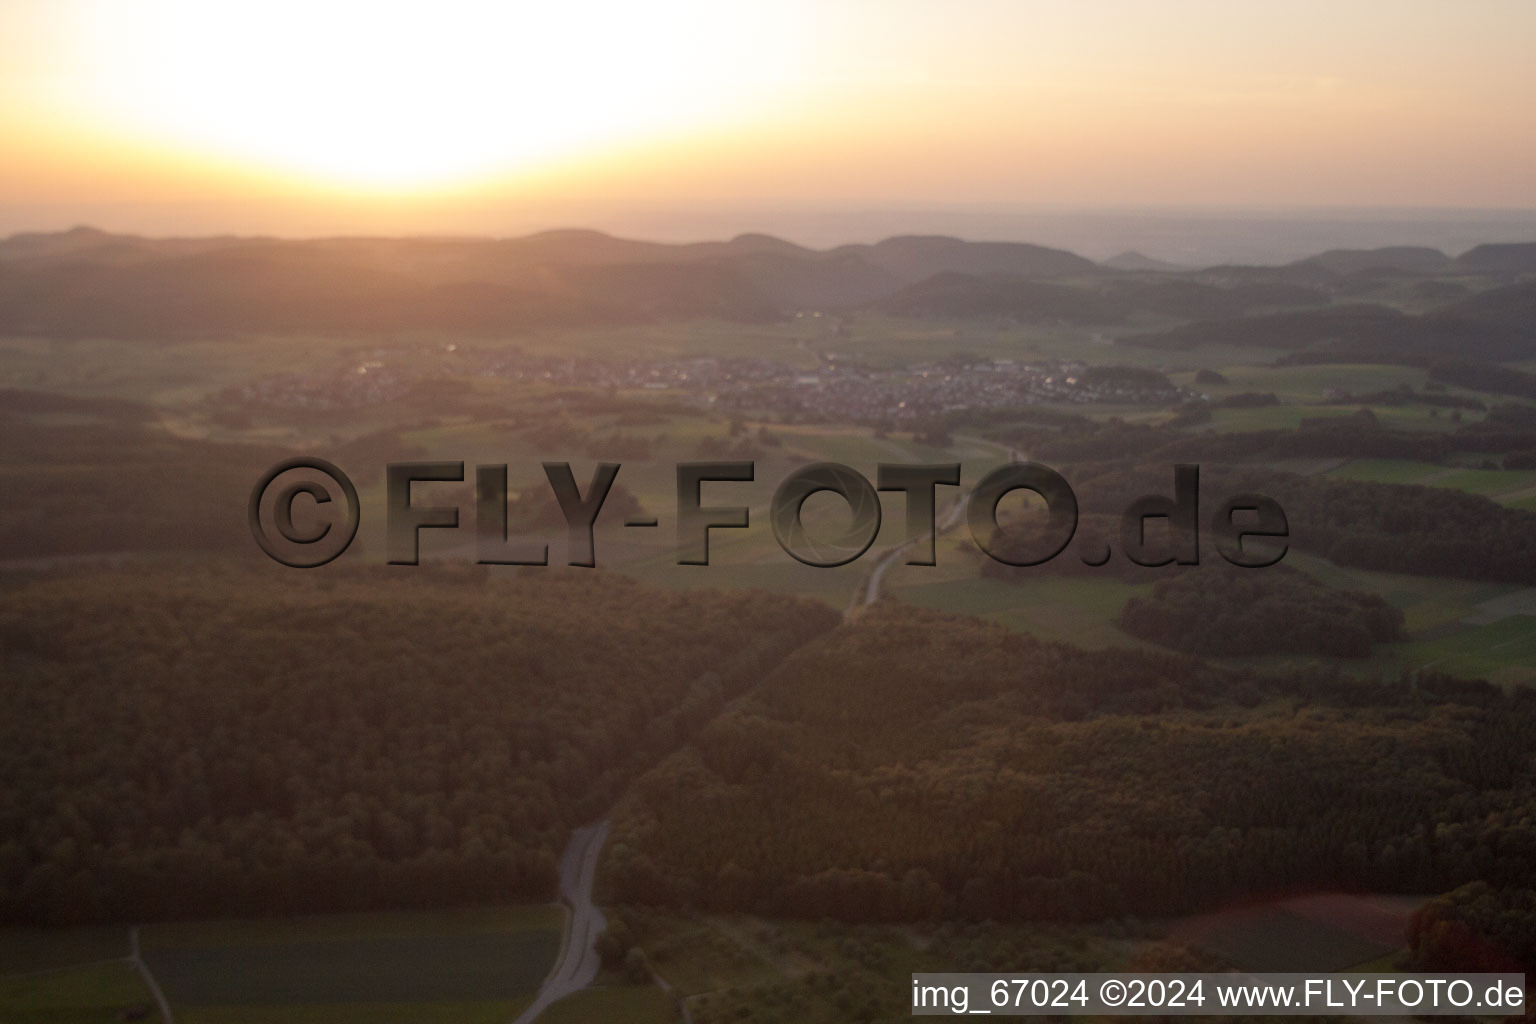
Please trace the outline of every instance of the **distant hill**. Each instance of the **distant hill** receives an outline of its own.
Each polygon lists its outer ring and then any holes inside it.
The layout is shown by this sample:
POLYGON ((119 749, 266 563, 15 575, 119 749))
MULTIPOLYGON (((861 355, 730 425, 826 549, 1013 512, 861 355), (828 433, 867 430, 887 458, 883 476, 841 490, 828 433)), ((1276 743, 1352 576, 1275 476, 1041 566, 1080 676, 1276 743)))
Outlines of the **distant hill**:
POLYGON ((1103 261, 1102 266, 1111 269, 1129 271, 1168 273, 1184 272, 1193 269, 1182 265, 1153 258, 1145 255, 1138 251, 1126 251, 1103 261))
POLYGON ((1456 261, 1457 268, 1468 271, 1508 275, 1536 273, 1536 242, 1528 243, 1480 245, 1461 255, 1456 261))
POLYGON ((20 233, 0 241, 0 269, 8 263, 29 263, 34 266, 75 261, 84 261, 101 264, 132 263, 146 259, 212 251, 271 240, 228 236, 154 239, 110 233, 82 225, 66 231, 53 233, 20 233))
POLYGON ((915 282, 945 271, 976 275, 1005 274, 1038 278, 1094 273, 1099 267, 1091 261, 1066 251, 1020 243, 998 242, 969 242, 948 236, 897 236, 871 246, 846 246, 833 251, 856 254, 902 278, 915 282))
POLYGON ((1424 274, 1435 274, 1447 269, 1452 261, 1446 254, 1434 248, 1401 246, 1365 250, 1343 249, 1331 250, 1298 262, 1322 267, 1335 274, 1345 275, 1372 270, 1393 270, 1424 274))
POLYGON ((1414 283, 1409 290, 1410 297, 1418 301, 1433 304, 1445 304, 1472 294, 1472 289, 1465 285, 1456 281, 1441 279, 1426 279, 1414 283))
POLYGON ((497 333, 531 328, 709 318, 749 322, 771 319, 798 309, 862 307, 941 272, 958 271, 1049 277, 1096 271, 1095 264, 1069 253, 1026 244, 969 242, 951 238, 898 237, 878 244, 816 251, 764 234, 743 234, 729 241, 673 245, 617 238, 597 231, 561 229, 512 239, 451 238, 331 238, 299 241, 265 238, 153 239, 80 228, 54 234, 23 234, 0 241, 0 332, 52 336, 174 337, 212 333, 431 329, 497 333))
POLYGON ((1536 338, 1536 280, 1490 290, 1440 307, 1435 311, 1435 315, 1471 321, 1504 328, 1536 338))
POLYGON ((1121 322, 1129 311, 1128 305, 1109 296, 1082 289, 1006 275, 977 276, 953 272, 939 274, 923 282, 905 287, 879 304, 881 309, 897 316, 956 318, 983 317, 1003 317, 1029 322, 1055 321, 1084 325, 1104 325, 1121 322))
POLYGON ((64 262, 33 266, 0 265, 0 331, 51 336, 109 336, 151 338, 250 331, 373 330, 408 328, 489 329, 623 320, 613 303, 585 297, 580 303, 552 291, 479 281, 421 282, 319 249, 229 248, 192 256, 154 257, 130 263, 64 262))
POLYGON ((1237 316, 1256 310, 1327 305, 1330 299, 1327 293, 1308 286, 1278 282, 1253 281, 1224 287, 1202 282, 1186 276, 1174 277, 1159 275, 1108 280, 1103 287, 1104 293, 1125 304, 1134 311, 1190 320, 1237 316))
POLYGON ((739 248, 716 259, 718 263, 751 284, 759 296, 774 307, 783 310, 798 308, 842 308, 864 305, 890 295, 904 285, 904 280, 888 270, 873 264, 855 253, 837 251, 826 254, 801 252, 797 253, 765 247, 754 250, 739 248))
POLYGON ((54 233, 22 233, 14 235, 0 242, 0 260, 45 258, 70 255, 111 245, 115 237, 98 229, 82 226, 65 231, 54 233))
POLYGON ((1253 310, 1324 305, 1331 301, 1326 293, 1299 285, 1254 283, 1222 288, 1183 277, 1162 275, 1106 276, 1072 285, 1001 274, 985 275, 943 273, 904 288, 878 304, 883 311, 900 316, 962 318, 1003 316, 1023 321, 1049 321, 1088 325, 1105 325, 1123 322, 1130 315, 1140 313, 1184 320, 1239 317, 1253 310))
MULTIPOLYGON (((1319 309, 1321 319, 1253 323, 1242 318, 1359 296, 1362 302, 1414 294, 1427 304, 1462 299, 1469 304, 1433 316, 1466 321, 1473 336, 1413 321, 1412 331, 1445 335, 1444 344, 1472 343, 1485 359, 1512 349, 1493 335, 1523 336, 1528 322, 1521 292, 1477 302, 1466 290, 1489 276, 1518 277, 1521 267, 1536 266, 1536 246, 1482 246, 1453 261, 1433 249, 1334 250, 1284 267, 1223 266, 1176 274, 1170 265, 1131 253, 1104 267, 1067 251, 1016 242, 971 242, 947 236, 898 236, 876 243, 815 250, 764 234, 744 234, 727 241, 669 244, 619 238, 593 230, 559 230, 506 239, 454 237, 288 239, 241 237, 151 239, 81 227, 53 234, 22 234, 0 241, 0 333, 65 337, 173 338, 208 334, 441 330, 495 335, 535 329, 703 318, 760 323, 804 309, 878 308, 903 316, 997 317, 1087 325, 1115 324, 1139 314, 1196 322, 1174 333, 1140 343, 1179 346, 1218 336, 1271 336, 1278 348, 1310 345, 1287 332, 1333 337, 1347 320, 1347 337, 1401 330, 1400 315, 1382 306, 1370 317, 1319 309), (1389 280, 1399 274, 1416 275, 1406 284, 1389 280), (1379 289, 1372 275, 1388 275, 1379 289)), ((1433 347, 1441 341, 1410 341, 1410 347, 1433 347)))
POLYGON ((1338 275, 1321 264, 1304 260, 1282 266, 1221 265, 1202 269, 1193 275, 1194 279, 1206 283, 1227 287, 1255 284, 1271 285, 1276 284, 1316 287, 1325 286, 1337 279, 1338 275))
POLYGON ((1384 306, 1359 304, 1334 306, 1321 309, 1190 323, 1161 332, 1120 339, 1123 344, 1172 350, 1186 350, 1207 345, 1234 345, 1292 351, 1309 350, 1336 356, 1349 356, 1365 361, 1389 361, 1461 358, 1495 362, 1536 357, 1536 336, 1492 322, 1483 322, 1442 312, 1417 317, 1384 306))

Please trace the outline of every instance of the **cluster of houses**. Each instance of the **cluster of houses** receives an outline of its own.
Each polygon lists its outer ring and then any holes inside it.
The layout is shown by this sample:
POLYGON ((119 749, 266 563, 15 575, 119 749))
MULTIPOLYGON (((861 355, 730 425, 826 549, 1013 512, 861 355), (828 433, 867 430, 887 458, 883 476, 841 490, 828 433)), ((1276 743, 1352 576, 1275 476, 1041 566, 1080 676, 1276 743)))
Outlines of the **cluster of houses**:
POLYGON ((231 388, 219 395, 217 401, 224 406, 248 406, 315 411, 336 411, 354 409, 395 400, 407 393, 415 382, 415 375, 402 373, 387 366, 381 360, 371 359, 348 367, 333 374, 310 376, 289 373, 270 376, 231 388))
POLYGON ((770 415, 783 419, 887 425, 921 423, 957 410, 1004 409, 1036 404, 1172 404, 1195 396, 1154 374, 1107 374, 1072 361, 1018 361, 968 357, 896 367, 873 367, 825 354, 813 370, 753 357, 682 357, 658 359, 529 356, 515 350, 501 349, 486 352, 460 351, 453 365, 429 369, 419 359, 406 360, 407 371, 377 357, 325 377, 274 376, 234 389, 222 397, 237 404, 317 410, 340 410, 395 400, 426 376, 478 376, 544 383, 553 386, 668 393, 685 402, 745 415, 770 415))
POLYGON ((788 418, 884 425, 924 423, 952 412, 1015 408, 1038 404, 1172 404, 1193 396, 1182 388, 1142 380, 1098 379, 1079 362, 1015 362, 1007 360, 977 360, 964 363, 946 362, 876 370, 830 363, 813 373, 784 374, 778 379, 735 388, 717 395, 716 402, 733 411, 770 410, 788 418))

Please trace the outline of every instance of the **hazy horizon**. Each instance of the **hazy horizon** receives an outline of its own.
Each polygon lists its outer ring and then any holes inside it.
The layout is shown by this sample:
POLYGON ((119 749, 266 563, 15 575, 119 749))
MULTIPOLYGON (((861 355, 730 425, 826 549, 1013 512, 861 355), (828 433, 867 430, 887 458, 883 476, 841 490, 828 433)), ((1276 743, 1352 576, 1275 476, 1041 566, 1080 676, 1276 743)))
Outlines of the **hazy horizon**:
POLYGON ((682 243, 725 240, 746 233, 769 234, 810 248, 825 249, 847 244, 869 244, 900 234, 950 235, 974 241, 1023 242, 1065 249, 1099 262, 1129 252, 1190 267, 1227 263, 1279 264, 1331 249, 1421 246, 1439 249, 1454 257, 1476 245, 1536 241, 1536 209, 1356 208, 1232 209, 1171 207, 1059 209, 952 204, 893 208, 781 208, 745 206, 732 208, 598 208, 585 217, 578 209, 548 214, 508 212, 486 223, 446 218, 439 228, 390 230, 374 221, 342 217, 281 230, 264 229, 259 221, 202 209, 126 209, 88 206, 60 211, 0 207, 0 238, 23 233, 55 233, 79 227, 150 237, 243 236, 299 240, 341 236, 506 238, 559 230, 590 230, 647 241, 682 243))
POLYGON ((161 0, 129 7, 100 0, 24 1, 0 7, 0 231, 49 229, 81 222, 150 234, 510 234, 571 225, 672 240, 761 230, 819 246, 911 230, 1032 239, 1106 254, 1133 247, 1163 259, 1285 258, 1335 236, 1347 244, 1460 245, 1499 239, 1454 220, 1528 233, 1536 218, 1536 144, 1527 100, 1536 90, 1536 6, 1505 1, 1463 7, 1426 3, 1235 5, 1189 0, 1163 5, 835 4, 717 6, 670 0, 644 8, 590 2, 550 11, 472 2, 450 3, 428 19, 407 9, 356 4, 237 6, 161 0), (1317 230, 1259 251, 1201 239, 1200 221, 1317 222, 1320 209, 1356 225, 1350 234, 1317 230), (1404 234, 1402 211, 1420 211, 1421 231, 1404 234))

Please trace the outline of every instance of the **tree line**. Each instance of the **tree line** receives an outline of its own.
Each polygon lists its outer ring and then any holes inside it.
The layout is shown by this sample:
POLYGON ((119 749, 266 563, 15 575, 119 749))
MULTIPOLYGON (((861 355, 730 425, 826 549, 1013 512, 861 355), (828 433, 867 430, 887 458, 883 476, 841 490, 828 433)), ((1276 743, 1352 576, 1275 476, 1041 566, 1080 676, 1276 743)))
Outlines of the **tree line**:
POLYGON ((1328 587, 1311 576, 1281 565, 1259 570, 1236 569, 1218 561, 1206 566, 1194 567, 1156 583, 1148 595, 1129 599, 1116 620, 1120 628, 1133 636, 1195 655, 1214 657, 1273 654, 1309 654, 1326 657, 1359 658, 1370 656, 1373 644, 1401 640, 1404 614, 1376 594, 1328 587))
POLYGON ((0 608, 0 921, 44 923, 293 913, 548 899, 556 892, 556 858, 572 827, 600 815, 637 773, 677 746, 793 649, 836 623, 836 613, 818 604, 753 592, 658 592, 612 574, 552 571, 513 577, 468 568, 251 573, 218 566, 149 567, 58 574, 7 585, 0 608))
POLYGON ((1536 696, 1430 674, 1362 682, 1321 667, 1273 675, 1220 671, 1187 657, 1129 650, 1090 652, 1038 641, 971 619, 892 604, 878 608, 791 656, 759 689, 639 781, 620 809, 602 881, 607 898, 620 902, 871 922, 907 920, 1082 920, 1184 913, 1244 897, 1311 887, 1422 892, 1479 880, 1503 886, 1527 879, 1536 844, 1536 696))

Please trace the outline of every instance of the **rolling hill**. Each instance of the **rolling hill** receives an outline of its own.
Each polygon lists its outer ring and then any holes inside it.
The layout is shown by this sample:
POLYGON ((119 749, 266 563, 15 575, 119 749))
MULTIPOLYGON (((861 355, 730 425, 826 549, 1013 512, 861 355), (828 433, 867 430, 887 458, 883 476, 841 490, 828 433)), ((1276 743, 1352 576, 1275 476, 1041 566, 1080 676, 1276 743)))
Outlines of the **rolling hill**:
POLYGON ((1336 274, 1345 275, 1363 271, 1387 269, 1422 274, 1433 274, 1445 270, 1451 263, 1450 258, 1436 248, 1400 246, 1365 250, 1343 249, 1330 250, 1300 262, 1322 267, 1336 274))
POLYGON ((878 309, 900 317, 1000 317, 1091 326, 1117 324, 1136 314, 1194 322, 1135 343, 1177 349, 1221 339, 1292 350, 1323 341, 1360 352, 1434 354, 1451 345, 1478 359, 1518 359, 1528 350, 1530 285, 1468 297, 1467 289, 1536 268, 1536 246, 1480 246, 1453 261, 1435 249, 1333 250, 1283 267, 1223 266, 1178 274, 1161 265, 1140 270, 1115 269, 1062 250, 1015 242, 973 242, 945 236, 902 236, 819 251, 760 233, 686 245, 623 239, 592 230, 560 230, 507 239, 450 237, 289 239, 238 237, 152 239, 83 227, 52 234, 22 234, 0 241, 0 333, 60 337, 170 338, 238 333, 441 331, 496 335, 545 328, 696 319, 759 323, 805 309, 878 309), (1388 307, 1392 289, 1407 287, 1427 304, 1438 297, 1451 304, 1415 320, 1388 307), (1339 302, 1357 303, 1295 314, 1277 311, 1339 302))
POLYGON ((1195 322, 1153 333, 1121 338, 1123 344, 1176 351, 1221 344, 1269 348, 1289 352, 1308 351, 1333 359, 1346 357, 1363 362, 1420 362, 1451 357, 1496 362, 1523 359, 1536 355, 1536 334, 1489 319, 1475 319, 1457 311, 1461 304, 1425 315, 1411 315, 1378 304, 1353 304, 1310 310, 1195 322))
POLYGON ((1461 255, 1456 262, 1457 267, 1466 271, 1514 276, 1523 274, 1536 273, 1536 242, 1530 243, 1480 245, 1461 255))

